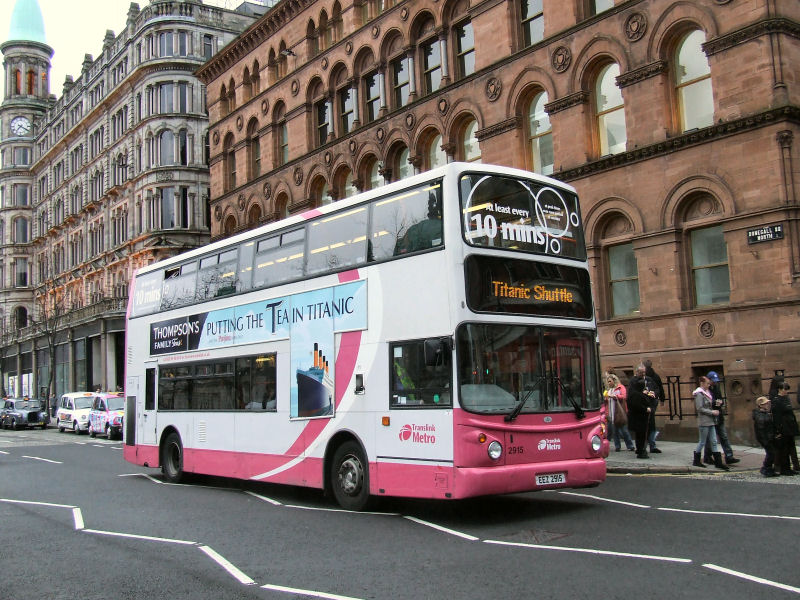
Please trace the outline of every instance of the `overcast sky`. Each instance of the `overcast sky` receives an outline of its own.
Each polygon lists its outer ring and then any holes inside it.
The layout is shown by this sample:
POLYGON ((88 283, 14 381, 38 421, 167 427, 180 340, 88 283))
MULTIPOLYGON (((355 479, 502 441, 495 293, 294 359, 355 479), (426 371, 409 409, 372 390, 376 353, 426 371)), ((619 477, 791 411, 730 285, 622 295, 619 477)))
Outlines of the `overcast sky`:
MULTIPOLYGON (((51 76, 50 91, 58 97, 62 95, 63 83, 66 75, 71 75, 75 80, 80 74, 85 53, 91 54, 95 59, 100 55, 106 30, 112 30, 117 36, 125 26, 131 0, 38 0, 43 14, 46 41, 54 51, 51 63, 51 76)), ((0 43, 8 40, 11 16, 16 0, 0 0, 0 43)), ((234 8, 240 5, 242 0, 204 0, 205 4, 230 8, 234 8)), ((139 0, 138 5, 142 8, 150 3, 149 0, 139 0)))

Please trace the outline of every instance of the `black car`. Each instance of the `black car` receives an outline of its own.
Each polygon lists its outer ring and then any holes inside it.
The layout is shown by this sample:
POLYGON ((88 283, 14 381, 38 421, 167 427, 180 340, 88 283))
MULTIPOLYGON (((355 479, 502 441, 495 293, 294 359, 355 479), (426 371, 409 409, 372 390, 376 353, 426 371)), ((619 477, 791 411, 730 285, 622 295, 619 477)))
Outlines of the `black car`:
POLYGON ((19 429, 17 428, 40 427, 45 430, 49 421, 49 417, 43 405, 40 401, 26 398, 10 398, 3 401, 2 409, 0 409, 0 425, 4 428, 19 429))

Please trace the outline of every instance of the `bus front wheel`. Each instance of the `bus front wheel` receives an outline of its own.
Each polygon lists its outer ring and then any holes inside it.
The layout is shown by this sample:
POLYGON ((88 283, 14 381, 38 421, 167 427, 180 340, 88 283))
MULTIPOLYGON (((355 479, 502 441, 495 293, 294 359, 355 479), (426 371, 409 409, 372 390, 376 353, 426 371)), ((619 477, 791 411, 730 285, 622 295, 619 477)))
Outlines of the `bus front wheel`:
POLYGON ((182 455, 183 448, 180 436, 176 433, 172 431, 166 438, 162 447, 161 454, 161 462, 162 472, 165 478, 171 483, 179 483, 182 479, 184 474, 183 470, 182 455))
POLYGON ((331 465, 331 484, 335 498, 339 505, 348 510, 359 511, 364 510, 369 502, 369 467, 359 444, 354 441, 349 441, 336 448, 331 465))

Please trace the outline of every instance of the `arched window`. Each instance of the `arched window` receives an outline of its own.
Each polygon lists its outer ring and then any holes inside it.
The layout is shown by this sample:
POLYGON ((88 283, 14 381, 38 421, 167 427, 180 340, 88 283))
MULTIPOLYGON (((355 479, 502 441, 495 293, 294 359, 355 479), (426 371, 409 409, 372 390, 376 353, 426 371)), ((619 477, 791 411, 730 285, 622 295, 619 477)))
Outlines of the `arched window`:
POLYGON ((676 91, 680 116, 681 131, 686 131, 697 128, 707 127, 713 124, 714 107, 710 67, 706 56, 702 49, 702 45, 705 41, 705 34, 698 29, 687 34, 678 45, 675 55, 675 73, 676 91))
POLYGON ((226 192, 235 189, 236 185, 236 171, 235 152, 233 147, 234 143, 234 137, 232 133, 229 133, 225 138, 223 145, 224 174, 225 190, 226 192))
POLYGON ((321 13, 319 21, 319 41, 320 50, 328 49, 332 44, 332 33, 328 19, 327 13, 323 10, 321 13))
POLYGON ((259 62, 255 59, 253 66, 251 77, 251 91, 254 96, 260 94, 260 67, 259 62))
POLYGON ((222 117, 230 113, 230 109, 228 103, 228 93, 225 84, 222 84, 220 92, 220 112, 222 117))
POLYGON ((332 39, 333 43, 339 42, 343 37, 343 22, 340 3, 336 1, 333 6, 331 18, 330 27, 332 34, 332 39))
POLYGON ((233 111, 236 107, 236 103, 235 82, 232 76, 229 81, 228 92, 228 107, 229 111, 233 111))
POLYGON ((463 78, 468 76, 475 72, 475 45, 473 29, 470 20, 459 24, 454 28, 457 71, 458 78, 463 78))
POLYGON ((308 45, 308 53, 310 57, 316 56, 320 51, 318 36, 315 24, 313 20, 309 19, 306 29, 306 37, 308 45))
POLYGON ((281 192, 276 198, 275 207, 278 219, 283 219, 289 217, 289 200, 288 196, 285 192, 281 192))
POLYGON ((481 151, 477 136, 478 123, 474 119, 468 122, 464 127, 460 145, 461 157, 463 161, 470 162, 481 162, 481 151))
POLYGON ((601 156, 620 153, 626 151, 626 125, 623 99, 621 91, 616 82, 616 78, 620 75, 619 64, 611 63, 604 66, 598 74, 595 87, 595 104, 600 152, 601 156))
POLYGON ((413 168, 409 160, 410 153, 407 147, 404 146, 395 152, 395 158, 393 166, 394 180, 397 181, 410 177, 414 174, 413 168))
POLYGON ((436 134, 431 140, 427 149, 427 166, 429 169, 433 169, 437 167, 444 166, 447 162, 447 157, 445 152, 442 148, 442 137, 440 134, 436 134))
POLYGON ((180 165, 188 165, 189 154, 188 137, 187 130, 181 129, 178 133, 178 161, 180 165))
POLYGON ((247 136, 248 170, 250 180, 257 178, 261 173, 261 157, 260 138, 258 132, 258 123, 256 119, 251 119, 248 125, 247 136))
POLYGON ((628 242, 607 247, 606 256, 608 265, 610 312, 610 317, 616 317, 638 313, 640 309, 640 303, 638 273, 638 265, 632 242, 628 242))
POLYGON ((248 213, 247 222, 249 226, 254 226, 258 224, 261 218, 261 209, 260 205, 256 203, 252 205, 248 213))
POLYGON ((287 163, 289 159, 289 143, 288 128, 285 117, 285 106, 280 102, 275 109, 274 116, 275 148, 275 162, 276 168, 287 163))
POLYGON ((530 158, 530 167, 533 171, 550 176, 553 172, 554 159, 553 152, 553 145, 551 125, 548 114, 544 108, 548 101, 548 94, 544 90, 536 94, 528 106, 528 134, 530 158))
POLYGON ((160 157, 159 164, 162 166, 167 166, 175 164, 174 147, 174 134, 169 130, 163 130, 159 136, 159 149, 160 157))
POLYGON ((27 71, 27 95, 35 95, 36 73, 32 70, 27 71))
POLYGON ((14 94, 22 94, 22 72, 17 68, 14 72, 14 94))
POLYGON ((246 102, 252 98, 252 85, 250 72, 248 67, 246 66, 243 73, 242 87, 243 101, 246 102))
POLYGON ((229 215, 225 220, 223 229, 223 233, 227 236, 232 234, 236 231, 237 225, 235 217, 233 215, 229 215))
POLYGON ((384 180, 381 171, 381 165, 378 160, 374 158, 369 158, 364 164, 363 170, 364 176, 364 190, 372 190, 384 185, 384 180))

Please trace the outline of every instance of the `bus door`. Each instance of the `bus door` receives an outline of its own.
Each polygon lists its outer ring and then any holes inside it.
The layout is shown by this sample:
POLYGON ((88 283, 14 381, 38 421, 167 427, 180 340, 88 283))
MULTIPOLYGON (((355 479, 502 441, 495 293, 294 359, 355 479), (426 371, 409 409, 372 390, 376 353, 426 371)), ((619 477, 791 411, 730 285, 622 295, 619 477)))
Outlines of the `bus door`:
POLYGON ((157 364, 154 360, 153 362, 145 363, 145 371, 144 382, 138 382, 138 395, 136 403, 137 443, 145 445, 155 445, 157 441, 156 433, 157 427, 156 395, 157 385, 157 364))
POLYGON ((561 339, 556 341, 556 360, 557 376, 560 382, 558 389, 559 406, 572 406, 573 401, 582 406, 585 405, 584 359, 581 340, 561 339), (570 393, 573 400, 565 396, 570 393))

